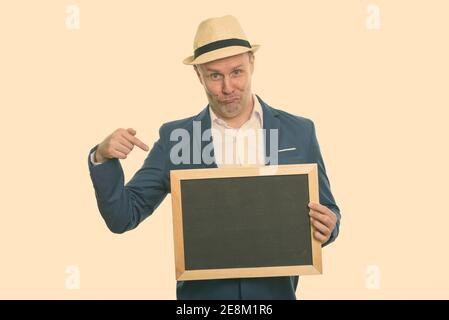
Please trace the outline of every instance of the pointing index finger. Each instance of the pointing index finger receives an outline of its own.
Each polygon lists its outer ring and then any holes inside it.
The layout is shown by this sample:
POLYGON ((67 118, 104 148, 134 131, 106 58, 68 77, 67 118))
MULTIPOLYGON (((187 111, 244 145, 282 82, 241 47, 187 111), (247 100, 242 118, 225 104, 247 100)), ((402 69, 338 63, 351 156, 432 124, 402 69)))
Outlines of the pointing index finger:
POLYGON ((143 150, 145 151, 149 151, 149 147, 144 143, 136 137, 132 135, 128 132, 125 133, 125 138, 133 144, 137 146, 143 150))
POLYGON ((133 137, 133 143, 143 150, 145 151, 149 151, 149 147, 144 143, 136 137, 133 137))

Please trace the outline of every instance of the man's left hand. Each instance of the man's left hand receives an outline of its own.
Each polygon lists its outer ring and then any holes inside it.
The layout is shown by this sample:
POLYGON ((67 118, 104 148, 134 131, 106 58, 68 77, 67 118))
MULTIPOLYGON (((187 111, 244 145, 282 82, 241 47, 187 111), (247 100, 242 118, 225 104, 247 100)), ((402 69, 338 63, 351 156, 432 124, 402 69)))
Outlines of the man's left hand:
POLYGON ((310 202, 309 205, 310 210, 309 214, 311 219, 311 223, 315 229, 314 233, 314 237, 323 244, 328 241, 336 225, 337 218, 335 214, 328 208, 318 203, 314 203, 310 202))

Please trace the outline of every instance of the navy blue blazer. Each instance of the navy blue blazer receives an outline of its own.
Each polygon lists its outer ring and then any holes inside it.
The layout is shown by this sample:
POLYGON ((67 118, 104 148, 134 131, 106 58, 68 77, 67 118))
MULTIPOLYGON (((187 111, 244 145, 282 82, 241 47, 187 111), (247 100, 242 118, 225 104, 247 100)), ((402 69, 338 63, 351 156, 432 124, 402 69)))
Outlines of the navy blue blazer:
MULTIPOLYGON (((119 159, 113 159, 95 167, 88 158, 90 174, 93 184, 99 210, 109 229, 115 233, 121 233, 134 229, 146 218, 150 216, 170 191, 170 170, 177 169, 213 168, 217 166, 215 162, 205 164, 202 159, 193 159, 193 153, 190 154, 190 163, 173 164, 170 160, 170 149, 179 141, 170 141, 170 133, 176 129, 186 129, 192 138, 194 121, 201 121, 201 133, 211 128, 209 110, 208 106, 196 116, 163 124, 158 132, 160 136, 145 160, 143 165, 125 186, 124 181, 124 175, 119 159)), ((318 143, 313 122, 308 119, 290 114, 270 107, 257 96, 261 104, 263 112, 263 126, 265 130, 277 129, 279 134, 278 147, 278 164, 318 163, 319 193, 320 203, 326 206, 337 215, 337 225, 326 245, 334 241, 339 234, 340 211, 333 197, 318 143)), ((298 276, 273 277, 215 280, 185 281, 177 281, 177 299, 296 299, 295 293, 298 282, 298 276)), ((191 147, 204 149, 211 141, 190 140, 191 147)), ((267 138, 265 144, 267 154, 270 149, 270 142, 267 138)), ((90 152, 96 151, 97 145, 90 152)))

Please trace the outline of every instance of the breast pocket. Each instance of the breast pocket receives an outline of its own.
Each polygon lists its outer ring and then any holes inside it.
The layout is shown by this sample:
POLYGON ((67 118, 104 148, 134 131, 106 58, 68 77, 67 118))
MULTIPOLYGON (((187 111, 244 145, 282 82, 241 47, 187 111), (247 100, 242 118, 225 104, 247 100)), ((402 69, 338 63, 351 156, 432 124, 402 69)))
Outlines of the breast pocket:
POLYGON ((289 148, 279 148, 278 153, 278 162, 280 165, 285 164, 299 164, 306 163, 306 159, 304 153, 299 151, 297 148, 293 147, 289 148))

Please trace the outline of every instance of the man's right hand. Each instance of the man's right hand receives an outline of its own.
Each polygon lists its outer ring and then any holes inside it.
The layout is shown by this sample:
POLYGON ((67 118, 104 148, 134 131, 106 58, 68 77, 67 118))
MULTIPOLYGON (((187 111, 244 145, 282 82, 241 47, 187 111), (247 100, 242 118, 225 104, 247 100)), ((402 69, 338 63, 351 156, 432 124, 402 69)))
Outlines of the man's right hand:
POLYGON ((149 147, 141 141, 136 137, 135 138, 136 132, 133 128, 123 129, 121 128, 114 131, 114 132, 104 139, 104 141, 100 143, 95 153, 95 161, 102 163, 110 159, 117 158, 122 159, 126 159, 128 154, 131 152, 135 145, 145 151, 149 151, 149 147))

